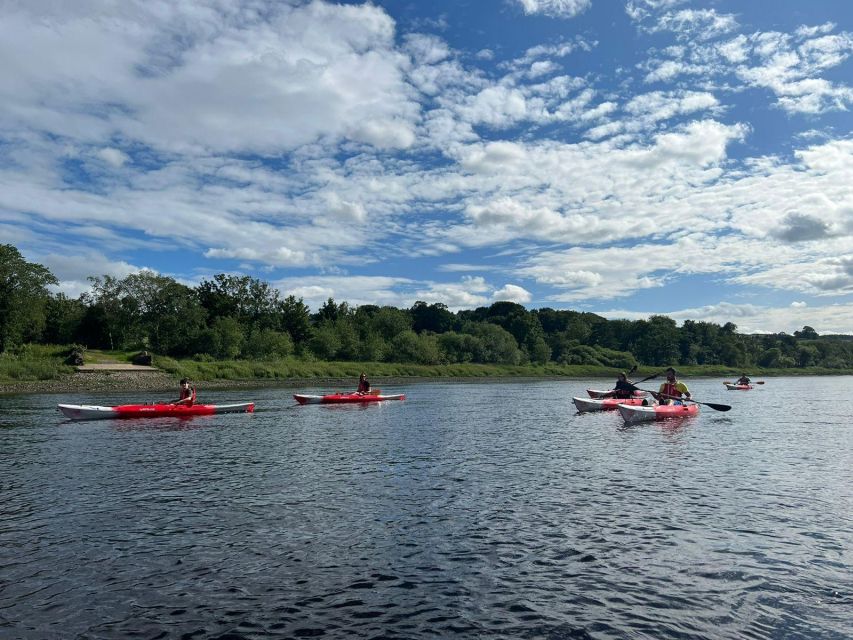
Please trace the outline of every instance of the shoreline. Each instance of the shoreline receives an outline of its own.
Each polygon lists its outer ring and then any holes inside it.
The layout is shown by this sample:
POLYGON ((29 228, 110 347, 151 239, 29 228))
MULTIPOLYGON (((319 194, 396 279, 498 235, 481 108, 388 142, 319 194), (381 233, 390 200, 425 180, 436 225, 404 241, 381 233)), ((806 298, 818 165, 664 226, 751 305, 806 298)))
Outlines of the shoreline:
MULTIPOLYGON (((115 370, 78 373, 56 379, 0 382, 0 395, 53 394, 83 394, 121 392, 177 392, 179 376, 165 371, 149 372, 115 370)), ((612 381, 613 372, 596 373, 579 373, 575 375, 556 375, 548 372, 541 375, 508 374, 496 374, 463 376, 455 375, 375 375, 370 377, 374 387, 393 386, 429 381, 439 381, 474 384, 481 382, 505 381, 509 382, 528 381, 598 379, 612 381)), ((283 377, 266 377, 235 379, 220 378, 208 379, 192 379, 199 391, 217 389, 288 388, 328 386, 331 390, 356 386, 357 379, 350 375, 341 376, 283 377)), ((853 375, 849 370, 836 373, 818 372, 778 372, 762 372, 754 377, 794 376, 853 375)), ((688 377, 731 377, 735 375, 715 372, 691 372, 688 377)))
MULTIPOLYGON (((177 392, 178 378, 165 372, 155 373, 147 372, 105 371, 82 373, 59 379, 0 383, 0 395, 55 394, 129 392, 177 392)), ((350 376, 331 377, 312 377, 192 380, 199 391, 217 389, 286 388, 327 386, 331 388, 355 386, 358 381, 350 376)), ((449 381, 463 383, 528 380, 533 381, 544 380, 581 379, 589 376, 500 376, 371 376, 373 387, 391 386, 428 381, 449 381)))

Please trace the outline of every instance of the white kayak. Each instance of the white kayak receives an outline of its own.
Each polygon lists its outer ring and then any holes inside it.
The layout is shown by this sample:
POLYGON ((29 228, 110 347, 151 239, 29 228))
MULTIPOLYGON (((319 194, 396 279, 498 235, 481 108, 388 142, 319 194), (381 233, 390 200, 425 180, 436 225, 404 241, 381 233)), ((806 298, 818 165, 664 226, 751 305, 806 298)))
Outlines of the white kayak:
POLYGON ((640 398, 621 399, 613 398, 602 398, 598 399, 590 398, 573 397, 572 400, 579 412, 584 412, 608 410, 616 410, 619 404, 638 405, 645 401, 640 398))
MULTIPOLYGON (((587 389, 587 392, 590 398, 598 399, 605 397, 611 397, 607 394, 612 394, 615 390, 603 390, 587 389)), ((632 393, 636 397, 644 397, 649 394, 645 391, 637 390, 632 393)))

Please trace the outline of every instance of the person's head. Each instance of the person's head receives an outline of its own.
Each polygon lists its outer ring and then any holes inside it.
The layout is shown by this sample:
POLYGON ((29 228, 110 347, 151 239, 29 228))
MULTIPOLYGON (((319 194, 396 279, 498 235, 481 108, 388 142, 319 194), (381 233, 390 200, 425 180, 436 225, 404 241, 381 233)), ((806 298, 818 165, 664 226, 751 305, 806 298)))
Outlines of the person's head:
POLYGON ((618 380, 622 381, 626 381, 627 380, 627 376, 625 372, 620 372, 618 375, 618 380))
POLYGON ((362 372, 359 377, 361 379, 359 380, 364 380, 366 377, 366 373, 364 372, 362 372))
POLYGON ((180 380, 180 384, 182 387, 187 386, 189 386, 190 381, 186 378, 184 378, 180 380))
POLYGON ((666 369, 666 376, 667 380, 675 380, 677 377, 677 373, 675 369, 671 367, 670 367, 666 369))

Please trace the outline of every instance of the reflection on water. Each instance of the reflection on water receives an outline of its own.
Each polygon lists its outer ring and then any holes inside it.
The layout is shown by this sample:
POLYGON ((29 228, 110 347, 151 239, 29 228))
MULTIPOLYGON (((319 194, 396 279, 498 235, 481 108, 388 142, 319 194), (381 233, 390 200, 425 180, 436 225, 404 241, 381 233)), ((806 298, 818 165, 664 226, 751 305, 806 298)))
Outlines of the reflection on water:
MULTIPOLYGON (((807 380, 774 379, 750 393, 725 392, 719 380, 689 381, 695 398, 734 406, 727 414, 704 407, 697 418, 624 427, 616 413, 576 414, 570 398, 601 381, 517 382, 465 384, 427 383, 393 389, 408 396, 405 402, 351 406, 294 405, 291 389, 206 392, 205 401, 255 400, 257 413, 173 419, 65 422, 54 404, 83 400, 66 396, 9 396, 0 398, 0 636, 19 638, 282 638, 286 637, 725 638, 849 638, 853 592, 850 551, 853 540, 853 445, 847 408, 832 400, 849 392, 851 378, 807 380), (812 390, 810 399, 795 392, 805 384, 812 390)), ((139 400, 126 394, 85 399, 103 405, 139 400)))

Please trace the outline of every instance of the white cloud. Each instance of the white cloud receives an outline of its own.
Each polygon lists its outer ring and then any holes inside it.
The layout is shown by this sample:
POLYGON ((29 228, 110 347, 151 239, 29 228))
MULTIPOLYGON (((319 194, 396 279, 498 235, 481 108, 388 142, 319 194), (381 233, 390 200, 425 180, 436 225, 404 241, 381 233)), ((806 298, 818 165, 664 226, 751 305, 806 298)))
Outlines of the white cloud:
POLYGON ((532 294, 521 286, 510 284, 506 284, 506 285, 492 294, 492 301, 508 301, 523 304, 529 303, 532 299, 532 294))
POLYGON ((717 304, 685 309, 672 308, 664 311, 646 312, 615 309, 594 312, 610 319, 620 318, 636 320, 645 319, 654 314, 669 316, 680 323, 686 320, 711 322, 720 325, 731 322, 737 325, 738 332, 748 334, 784 332, 790 334, 801 329, 805 326, 811 326, 820 334, 850 334, 853 326, 853 304, 834 304, 821 307, 811 307, 803 303, 794 303, 788 306, 776 307, 760 305, 721 302, 717 304))
POLYGON ((381 276, 350 276, 342 275, 310 276, 291 277, 275 280, 271 282, 284 296, 291 295, 302 299, 313 310, 319 309, 330 297, 339 302, 345 301, 351 306, 360 306, 369 304, 397 306, 399 308, 407 308, 413 304, 414 300, 407 305, 404 301, 404 296, 398 291, 410 288, 414 283, 410 279, 381 276))
POLYGON ((666 13, 660 17, 655 25, 648 30, 652 32, 669 31, 676 33, 677 37, 684 40, 691 39, 706 40, 711 39, 732 31, 738 27, 737 19, 731 14, 718 14, 714 9, 685 9, 676 12, 666 13))
POLYGON ((63 11, 32 4, 15 12, 6 11, 0 26, 0 59, 20 61, 0 69, 0 94, 6 107, 2 124, 35 127, 59 135, 100 141, 116 132, 157 148, 183 152, 196 149, 276 152, 317 140, 351 139, 384 148, 402 148, 412 145, 419 108, 405 79, 409 58, 394 49, 394 21, 380 8, 369 5, 334 5, 319 1, 301 6, 275 5, 261 22, 252 12, 231 11, 219 3, 161 6, 129 1, 118 5, 100 4, 63 11))
POLYGON ((122 167, 122 166, 131 159, 127 154, 116 148, 107 147, 98 151, 96 154, 99 158, 108 164, 116 168, 122 167))
POLYGON ((542 14, 553 17, 564 18, 572 18, 587 10, 591 5, 591 0, 515 0, 521 7, 527 15, 542 14))

